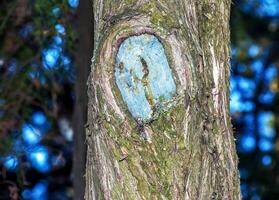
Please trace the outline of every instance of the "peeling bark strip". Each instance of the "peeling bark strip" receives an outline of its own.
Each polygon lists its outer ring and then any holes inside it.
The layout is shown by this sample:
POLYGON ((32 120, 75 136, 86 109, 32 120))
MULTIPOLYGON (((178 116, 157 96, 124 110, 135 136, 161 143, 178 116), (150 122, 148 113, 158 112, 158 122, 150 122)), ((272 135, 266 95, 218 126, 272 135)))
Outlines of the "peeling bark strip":
POLYGON ((237 159, 228 108, 229 100, 229 29, 228 24, 230 5, 229 0, 109 0, 93 0, 94 16, 94 48, 91 71, 88 83, 89 88, 88 92, 89 98, 87 138, 88 150, 87 154, 86 187, 86 200, 101 199, 171 199, 206 200, 211 199, 240 200, 239 179, 237 167, 237 159), (162 77, 158 77, 158 66, 163 73, 162 77), (149 45, 151 40, 155 46, 149 45))

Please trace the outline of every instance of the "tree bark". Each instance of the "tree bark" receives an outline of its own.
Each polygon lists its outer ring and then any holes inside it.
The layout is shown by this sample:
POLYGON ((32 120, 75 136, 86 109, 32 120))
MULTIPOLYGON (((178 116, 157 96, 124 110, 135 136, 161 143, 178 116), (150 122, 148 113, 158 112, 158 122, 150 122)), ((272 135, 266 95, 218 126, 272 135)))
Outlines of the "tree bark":
MULTIPOLYGON (((94 16, 94 49, 90 76, 88 82, 88 96, 89 94, 87 138, 86 189, 85 199, 89 200, 98 199, 193 199, 203 200, 214 199, 240 200, 239 177, 237 167, 238 163, 229 113, 229 77, 230 73, 229 24, 230 0, 148 0, 93 0, 94 16), (163 45, 176 85, 176 94, 168 104, 162 104, 163 111, 154 111, 152 118, 146 121, 137 119, 130 111, 116 81, 115 75, 117 70, 122 70, 122 64, 115 68, 117 54, 122 43, 130 36, 148 34, 156 36, 163 45)), ((147 63, 142 59, 144 77, 148 76, 147 63)))
POLYGON ((79 2, 79 6, 77 10, 77 16, 78 18, 77 23, 79 38, 76 52, 75 61, 77 77, 75 88, 76 99, 75 103, 74 112, 73 122, 74 130, 74 134, 73 165, 73 176, 74 200, 80 200, 84 199, 85 189, 85 177, 86 155, 86 147, 85 143, 86 137, 85 130, 85 126, 87 119, 87 106, 88 102, 86 82, 90 71, 90 65, 92 56, 93 46, 93 39, 92 35, 93 31, 93 5, 91 0, 83 0, 79 2))

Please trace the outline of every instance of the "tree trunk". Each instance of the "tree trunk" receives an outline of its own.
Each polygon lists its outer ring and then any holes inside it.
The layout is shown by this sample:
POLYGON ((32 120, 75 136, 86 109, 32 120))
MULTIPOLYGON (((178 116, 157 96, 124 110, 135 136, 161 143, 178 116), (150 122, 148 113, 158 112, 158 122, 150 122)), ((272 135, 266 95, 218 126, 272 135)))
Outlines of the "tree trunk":
POLYGON ((87 106, 88 102, 86 82, 90 71, 90 66, 93 48, 93 39, 92 34, 93 30, 93 26, 92 22, 93 18, 93 5, 91 0, 83 0, 79 2, 79 6, 77 10, 77 14, 78 18, 77 23, 79 38, 76 52, 75 61, 77 77, 75 88, 76 99, 75 103, 73 123, 74 129, 74 141, 73 158, 73 176, 74 200, 80 200, 84 199, 85 189, 85 178, 86 152, 86 147, 85 142, 86 138, 85 129, 84 127, 86 123, 87 119, 87 106))
POLYGON ((85 198, 89 200, 98 199, 175 199, 203 200, 214 199, 240 200, 239 177, 237 167, 238 163, 229 113, 229 79, 230 71, 229 28, 228 24, 230 7, 230 0, 148 0, 93 0, 94 16, 94 48, 91 72, 88 82, 88 96, 89 94, 87 137, 86 190, 85 198))

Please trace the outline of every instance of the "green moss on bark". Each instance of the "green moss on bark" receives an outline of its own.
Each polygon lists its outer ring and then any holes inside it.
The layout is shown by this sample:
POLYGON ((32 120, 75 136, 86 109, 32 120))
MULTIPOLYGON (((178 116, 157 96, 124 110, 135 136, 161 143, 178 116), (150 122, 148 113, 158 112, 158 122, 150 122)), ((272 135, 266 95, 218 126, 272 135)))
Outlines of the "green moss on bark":
MULTIPOLYGON (((182 123, 185 115, 184 108, 182 104, 175 106, 167 112, 160 114, 158 118, 146 126, 149 126, 154 134, 152 136, 151 143, 141 138, 139 130, 134 126, 129 138, 119 127, 124 127, 120 125, 115 121, 103 122, 104 128, 111 139, 116 143, 116 147, 112 149, 114 156, 117 160, 121 160, 123 156, 121 149, 126 149, 128 153, 127 157, 122 161, 120 163, 120 170, 124 172, 127 170, 125 165, 122 163, 126 163, 131 174, 137 182, 137 191, 148 200, 151 196, 160 198, 161 194, 167 198, 171 198, 171 190, 173 178, 173 172, 174 166, 178 163, 184 162, 185 157, 181 156, 186 149, 181 142, 179 145, 177 141, 183 141, 183 135, 177 130, 181 130, 182 123), (175 151, 180 151, 180 154, 171 155, 175 151)), ((114 116, 113 111, 110 115, 114 116)), ((118 187, 116 183, 116 191, 118 187)), ((135 120, 131 118, 130 120, 135 120)))

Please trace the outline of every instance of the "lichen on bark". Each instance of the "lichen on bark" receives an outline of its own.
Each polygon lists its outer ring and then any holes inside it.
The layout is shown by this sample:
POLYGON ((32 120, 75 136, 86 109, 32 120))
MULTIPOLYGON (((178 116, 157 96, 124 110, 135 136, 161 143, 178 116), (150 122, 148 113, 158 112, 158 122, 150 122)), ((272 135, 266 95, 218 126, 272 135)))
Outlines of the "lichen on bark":
POLYGON ((153 120, 155 115, 160 112, 176 93, 176 85, 162 44, 155 35, 144 33, 142 34, 130 36, 121 43, 118 49, 115 57, 114 76, 117 86, 120 91, 123 100, 127 106, 130 112, 135 119, 146 123, 151 120, 153 120))
POLYGON ((88 83, 89 88, 88 92, 89 98, 87 138, 88 150, 87 154, 86 187, 86 199, 200 199, 219 199, 236 200, 241 199, 237 166, 237 159, 228 108, 229 66, 229 29, 228 24, 230 5, 230 0, 204 0, 200 1, 184 0, 138 1, 124 0, 94 0, 94 48, 91 71, 88 83), (147 122, 141 122, 132 117, 118 89, 114 75, 115 57, 120 44, 129 36, 143 33, 154 34, 162 41, 173 75, 177 87, 176 94, 168 104, 163 105, 168 108, 159 113, 147 122))

